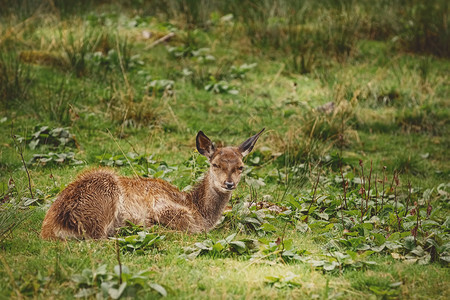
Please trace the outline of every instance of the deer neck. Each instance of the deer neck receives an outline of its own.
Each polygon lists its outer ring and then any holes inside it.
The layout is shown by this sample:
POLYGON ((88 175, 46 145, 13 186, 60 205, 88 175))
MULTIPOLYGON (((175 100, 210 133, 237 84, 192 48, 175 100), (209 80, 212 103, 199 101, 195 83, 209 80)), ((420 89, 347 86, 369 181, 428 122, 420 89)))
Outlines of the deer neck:
POLYGON ((223 192, 215 189, 211 183, 210 175, 208 170, 203 179, 193 190, 189 195, 193 203, 196 207, 199 212, 203 217, 209 227, 213 227, 220 218, 225 207, 231 197, 232 192, 223 192))

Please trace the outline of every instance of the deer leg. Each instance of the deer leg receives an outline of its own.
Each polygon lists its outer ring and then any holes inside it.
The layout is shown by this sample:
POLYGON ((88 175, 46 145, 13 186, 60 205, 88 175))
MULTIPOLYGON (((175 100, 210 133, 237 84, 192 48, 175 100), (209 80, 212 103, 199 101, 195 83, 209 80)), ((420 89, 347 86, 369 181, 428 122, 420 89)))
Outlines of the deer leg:
POLYGON ((155 218, 154 216, 155 223, 163 225, 175 230, 186 231, 194 233, 202 232, 205 229, 203 217, 196 211, 192 210, 188 208, 175 203, 165 203, 162 205, 158 205, 157 209, 155 209, 155 218))

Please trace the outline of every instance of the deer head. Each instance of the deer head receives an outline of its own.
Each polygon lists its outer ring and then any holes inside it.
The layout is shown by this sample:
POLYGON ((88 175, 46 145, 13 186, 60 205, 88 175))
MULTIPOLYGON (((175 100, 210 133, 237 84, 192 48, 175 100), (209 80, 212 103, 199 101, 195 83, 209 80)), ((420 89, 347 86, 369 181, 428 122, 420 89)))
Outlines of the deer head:
POLYGON ((210 163, 210 171, 209 169, 210 182, 215 190, 220 193, 231 193, 237 186, 241 178, 241 175, 244 168, 243 157, 250 153, 259 137, 265 129, 263 128, 260 132, 244 141, 239 147, 228 147, 216 148, 208 137, 201 131, 198 132, 196 139, 196 146, 199 153, 207 157, 210 163))

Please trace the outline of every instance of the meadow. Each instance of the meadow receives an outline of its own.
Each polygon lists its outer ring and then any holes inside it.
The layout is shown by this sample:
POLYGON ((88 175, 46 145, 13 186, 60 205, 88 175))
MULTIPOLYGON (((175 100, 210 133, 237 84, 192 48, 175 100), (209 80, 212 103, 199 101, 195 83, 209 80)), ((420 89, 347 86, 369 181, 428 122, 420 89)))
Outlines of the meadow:
POLYGON ((2 0, 0 7, 0 299, 130 298, 213 299, 450 299, 450 247, 449 80, 450 68, 448 1, 372 1, 314 0, 292 1, 205 1, 201 0, 125 1, 2 0), (44 241, 39 236, 43 218, 54 199, 81 171, 101 166, 115 169, 121 175, 165 179, 184 191, 192 188, 210 165, 195 149, 195 136, 200 129, 218 145, 237 145, 263 128, 267 129, 245 161, 244 175, 219 225, 207 234, 188 234, 157 226, 145 228, 133 224, 121 229, 110 240, 44 241))

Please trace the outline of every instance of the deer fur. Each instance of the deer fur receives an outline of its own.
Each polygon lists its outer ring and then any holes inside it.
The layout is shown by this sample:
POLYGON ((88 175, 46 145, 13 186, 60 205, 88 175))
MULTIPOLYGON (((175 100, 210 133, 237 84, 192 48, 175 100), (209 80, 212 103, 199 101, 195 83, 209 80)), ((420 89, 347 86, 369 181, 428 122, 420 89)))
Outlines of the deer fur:
POLYGON ((238 147, 228 147, 216 148, 208 137, 201 131, 197 134, 196 143, 198 152, 208 158, 210 166, 200 183, 190 192, 182 192, 168 182, 158 179, 120 177, 111 169, 102 168, 90 170, 83 173, 63 190, 48 210, 43 222, 41 233, 42 239, 66 239, 73 238, 80 239, 84 238, 101 239, 114 235, 116 229, 125 225, 126 219, 135 224, 147 226, 158 224, 177 230, 197 233, 211 230, 215 226, 231 197, 233 191, 239 183, 244 164, 242 160, 253 148, 263 130, 248 139, 238 147))

